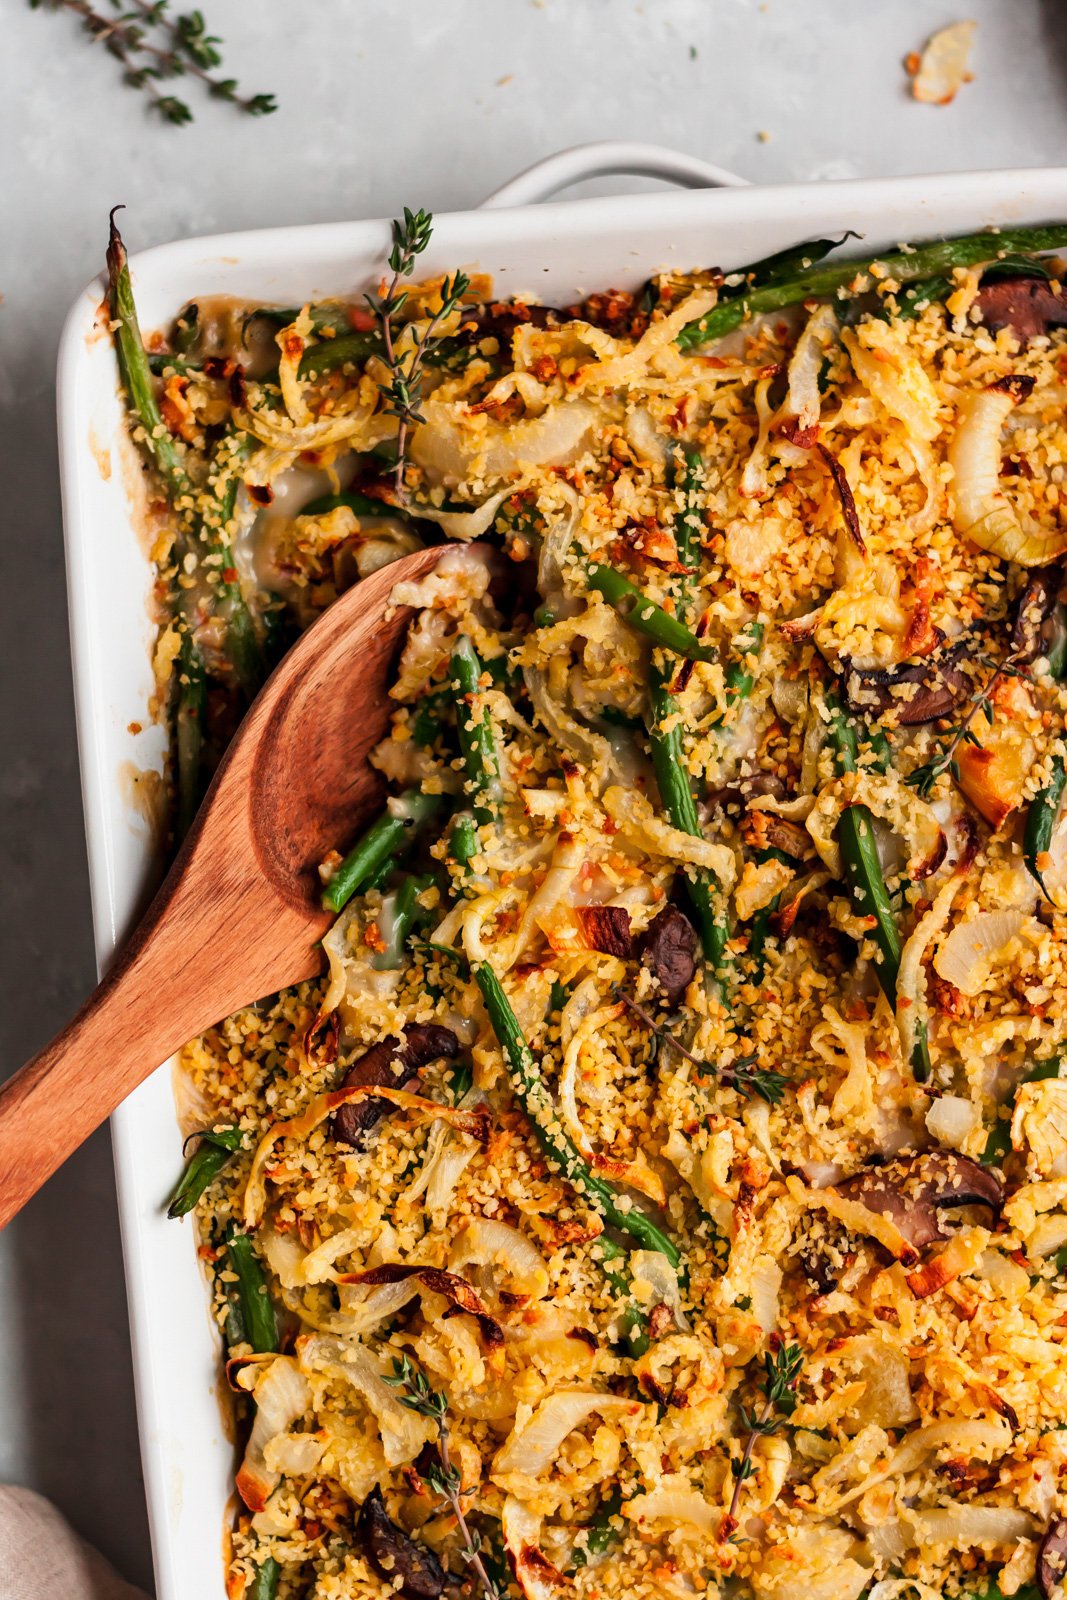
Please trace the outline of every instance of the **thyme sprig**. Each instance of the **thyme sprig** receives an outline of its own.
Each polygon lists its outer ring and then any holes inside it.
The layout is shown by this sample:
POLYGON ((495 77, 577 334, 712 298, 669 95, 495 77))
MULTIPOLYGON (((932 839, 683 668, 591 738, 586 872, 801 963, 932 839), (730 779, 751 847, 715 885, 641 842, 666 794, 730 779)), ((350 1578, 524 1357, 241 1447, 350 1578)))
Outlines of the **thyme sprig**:
POLYGON ((433 1389, 424 1373, 405 1353, 392 1361, 392 1375, 385 1375, 384 1381, 397 1390, 401 1404, 436 1424, 438 1433, 434 1448, 435 1458, 426 1465, 419 1464, 420 1475, 431 1491, 447 1502, 455 1518, 463 1546, 461 1554, 474 1573, 487 1600, 504 1600, 499 1587, 488 1571, 483 1559, 481 1534, 467 1523, 462 1503, 462 1477, 450 1458, 447 1418, 448 1403, 445 1395, 433 1389))
POLYGON ((93 42, 100 43, 123 66, 125 84, 146 94, 153 109, 174 126, 194 121, 192 109, 185 100, 158 87, 161 83, 187 75, 198 78, 213 97, 227 100, 246 115, 268 115, 278 108, 273 94, 240 95, 237 80, 215 73, 222 64, 221 40, 209 32, 202 11, 171 14, 168 0, 112 0, 113 17, 94 7, 89 0, 28 0, 32 9, 67 10, 81 19, 83 29, 93 42))
POLYGON ((755 1096, 774 1106, 781 1101, 788 1082, 787 1076, 771 1069, 759 1069, 756 1064, 758 1058, 754 1055, 740 1057, 727 1066, 720 1067, 691 1053, 674 1035, 664 1028, 641 1006, 616 987, 614 992, 617 999, 658 1039, 696 1067, 702 1075, 709 1075, 734 1088, 747 1100, 755 1096))
POLYGON ((742 1457, 733 1464, 735 1483, 727 1518, 731 1531, 736 1525, 736 1516, 743 1484, 752 1474, 752 1455, 756 1439, 775 1434, 793 1413, 797 1404, 795 1390, 803 1363, 803 1353, 798 1345, 785 1345, 773 1335, 771 1347, 764 1355, 763 1406, 758 1412, 742 1407, 740 1415, 747 1434, 742 1457))
POLYGON ((916 788, 923 799, 929 798, 939 778, 946 772, 958 783, 961 774, 957 757, 961 745, 982 746, 973 725, 979 714, 984 714, 990 726, 994 720, 992 699, 996 686, 1002 679, 1016 677, 1029 680, 1030 674, 1018 665, 1019 654, 1012 651, 998 664, 985 655, 978 657, 980 664, 994 668, 983 686, 973 695, 963 719, 947 732, 947 742, 931 760, 918 767, 906 777, 907 783, 916 788))
POLYGON ((403 279, 410 277, 416 261, 429 245, 433 227, 432 214, 421 209, 414 213, 405 206, 403 217, 392 223, 393 247, 388 260, 393 277, 382 294, 368 294, 365 299, 382 333, 387 380, 378 382, 386 414, 398 417, 399 426, 396 444, 395 490, 401 502, 406 502, 405 477, 410 428, 425 421, 421 411, 423 365, 427 355, 437 341, 440 324, 454 311, 471 285, 466 274, 458 270, 441 284, 441 306, 406 350, 398 353, 396 320, 409 298, 407 290, 400 287, 403 279))

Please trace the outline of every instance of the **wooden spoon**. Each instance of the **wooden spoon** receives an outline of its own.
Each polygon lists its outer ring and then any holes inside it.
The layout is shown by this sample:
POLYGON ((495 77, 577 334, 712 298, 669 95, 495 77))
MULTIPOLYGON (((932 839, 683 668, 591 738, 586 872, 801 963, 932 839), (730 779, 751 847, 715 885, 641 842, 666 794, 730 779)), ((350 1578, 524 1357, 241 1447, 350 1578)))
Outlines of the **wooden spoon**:
POLYGON ((408 556, 359 583, 330 608, 289 652, 256 699, 227 751, 187 838, 143 919, 90 999, 60 1034, 0 1088, 0 1229, 129 1093, 181 1045, 241 1007, 323 970, 320 940, 333 918, 321 905, 317 865, 331 849, 344 848, 380 810, 384 785, 367 758, 388 727, 390 709, 387 693, 411 608, 388 606, 393 586, 426 576, 444 553, 440 545, 408 556))

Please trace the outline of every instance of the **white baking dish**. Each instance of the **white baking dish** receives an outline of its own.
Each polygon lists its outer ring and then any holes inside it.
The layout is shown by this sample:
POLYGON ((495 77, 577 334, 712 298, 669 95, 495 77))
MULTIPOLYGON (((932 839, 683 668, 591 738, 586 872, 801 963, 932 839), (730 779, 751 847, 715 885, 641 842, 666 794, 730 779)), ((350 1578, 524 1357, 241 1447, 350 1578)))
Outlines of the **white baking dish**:
MULTIPOLYGON (((760 189, 740 187, 531 206, 527 203, 581 178, 625 169, 689 185, 741 183, 715 168, 648 147, 614 145, 564 152, 507 185, 480 211, 438 216, 425 267, 432 272, 460 265, 490 271, 501 294, 527 291, 548 302, 567 303, 593 288, 636 286, 659 266, 737 265, 806 238, 857 230, 865 248, 1000 225, 1067 218, 1067 169, 1010 171, 760 189)), ((112 348, 98 321, 99 280, 78 299, 68 319, 59 362, 59 423, 76 698, 97 954, 102 969, 131 923, 158 870, 153 835, 130 800, 130 772, 160 767, 164 736, 148 717, 151 576, 121 465, 122 422, 112 348)), ((233 1462, 218 1400, 218 1348, 189 1225, 166 1221, 162 1205, 180 1160, 170 1072, 162 1068, 115 1114, 113 1132, 130 1306, 142 1446, 159 1600, 223 1600, 221 1550, 233 1462)), ((375 221, 255 232, 173 243, 136 256, 131 265, 144 326, 162 326, 186 300, 208 293, 284 303, 356 292, 379 275, 389 239, 387 222, 375 221)))

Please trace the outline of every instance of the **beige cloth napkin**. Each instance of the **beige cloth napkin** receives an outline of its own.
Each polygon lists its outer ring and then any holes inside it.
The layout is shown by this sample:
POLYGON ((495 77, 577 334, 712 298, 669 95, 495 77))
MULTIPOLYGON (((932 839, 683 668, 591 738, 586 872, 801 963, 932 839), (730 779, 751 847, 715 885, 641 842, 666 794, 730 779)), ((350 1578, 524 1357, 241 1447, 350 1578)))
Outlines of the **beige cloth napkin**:
POLYGON ((123 1581, 98 1552, 80 1540, 52 1504, 28 1489, 11 1486, 0 1486, 0 1600, 148 1600, 144 1593, 123 1581))

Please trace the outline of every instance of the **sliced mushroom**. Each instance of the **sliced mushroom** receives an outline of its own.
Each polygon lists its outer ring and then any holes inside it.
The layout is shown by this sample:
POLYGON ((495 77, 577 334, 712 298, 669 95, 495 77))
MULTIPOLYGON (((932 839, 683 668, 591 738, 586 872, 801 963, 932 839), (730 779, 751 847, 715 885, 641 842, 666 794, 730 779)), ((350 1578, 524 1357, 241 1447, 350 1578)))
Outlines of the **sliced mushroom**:
MULTIPOLYGON (((370 1085, 396 1089, 405 1089, 417 1080, 422 1069, 432 1061, 441 1058, 455 1058, 461 1046, 452 1030, 435 1024, 409 1026, 403 1046, 397 1038, 388 1037, 373 1046, 351 1066, 339 1086, 345 1088, 370 1085)), ((333 1114, 332 1125, 334 1138, 356 1149, 362 1148, 366 1134, 386 1113, 389 1102, 371 1097, 341 1107, 333 1114)))
POLYGON ((742 826, 742 835, 746 844, 754 850, 764 850, 775 849, 800 861, 811 859, 814 854, 811 837, 803 827, 772 812, 764 811, 749 811, 742 826))
POLYGON ((658 980, 669 1005, 676 1006, 695 974, 696 962, 697 933, 687 918, 677 907, 667 905, 650 923, 641 938, 638 949, 641 962, 658 980))
POLYGON ((576 908, 575 913, 586 946, 590 949, 625 958, 632 954, 632 942, 629 913, 624 906, 587 905, 576 908))
POLYGON ((847 664, 843 679, 845 697, 849 710, 869 716, 893 710, 899 726, 912 726, 933 721, 949 714, 970 689, 969 679, 958 663, 959 646, 923 661, 909 663, 883 670, 861 670, 847 664), (898 693, 901 686, 914 685, 911 694, 898 693))
POLYGON ((1004 328, 1010 328, 1020 342, 1025 345, 1030 338, 1047 333, 1050 327, 1067 325, 1067 299, 1062 290, 1056 290, 1043 278, 1019 276, 986 283, 978 291, 976 302, 983 323, 994 333, 1004 328))
POLYGON ((1032 570, 1016 604, 1016 612, 1011 637, 1012 651, 1020 663, 1028 665, 1047 652, 1052 642, 1055 628, 1054 614, 1062 580, 1062 572, 1057 565, 1032 570))
POLYGON ((940 1211, 974 1205, 998 1212, 1003 1202, 1002 1184, 992 1171, 965 1157, 941 1150, 894 1159, 881 1166, 864 1169, 835 1186, 844 1197, 890 1219, 901 1234, 916 1250, 947 1237, 941 1226, 940 1211))
POLYGON ((1041 1541, 1038 1550, 1036 1572, 1037 1587, 1045 1600, 1051 1600, 1064 1594, 1067 1577, 1067 1517, 1053 1518, 1041 1541))
POLYGON ((363 1502, 356 1524, 356 1529, 364 1555, 371 1566, 390 1588, 411 1600, 438 1600, 446 1586, 446 1575, 438 1559, 427 1547, 410 1537, 388 1517, 379 1486, 375 1488, 363 1502))

